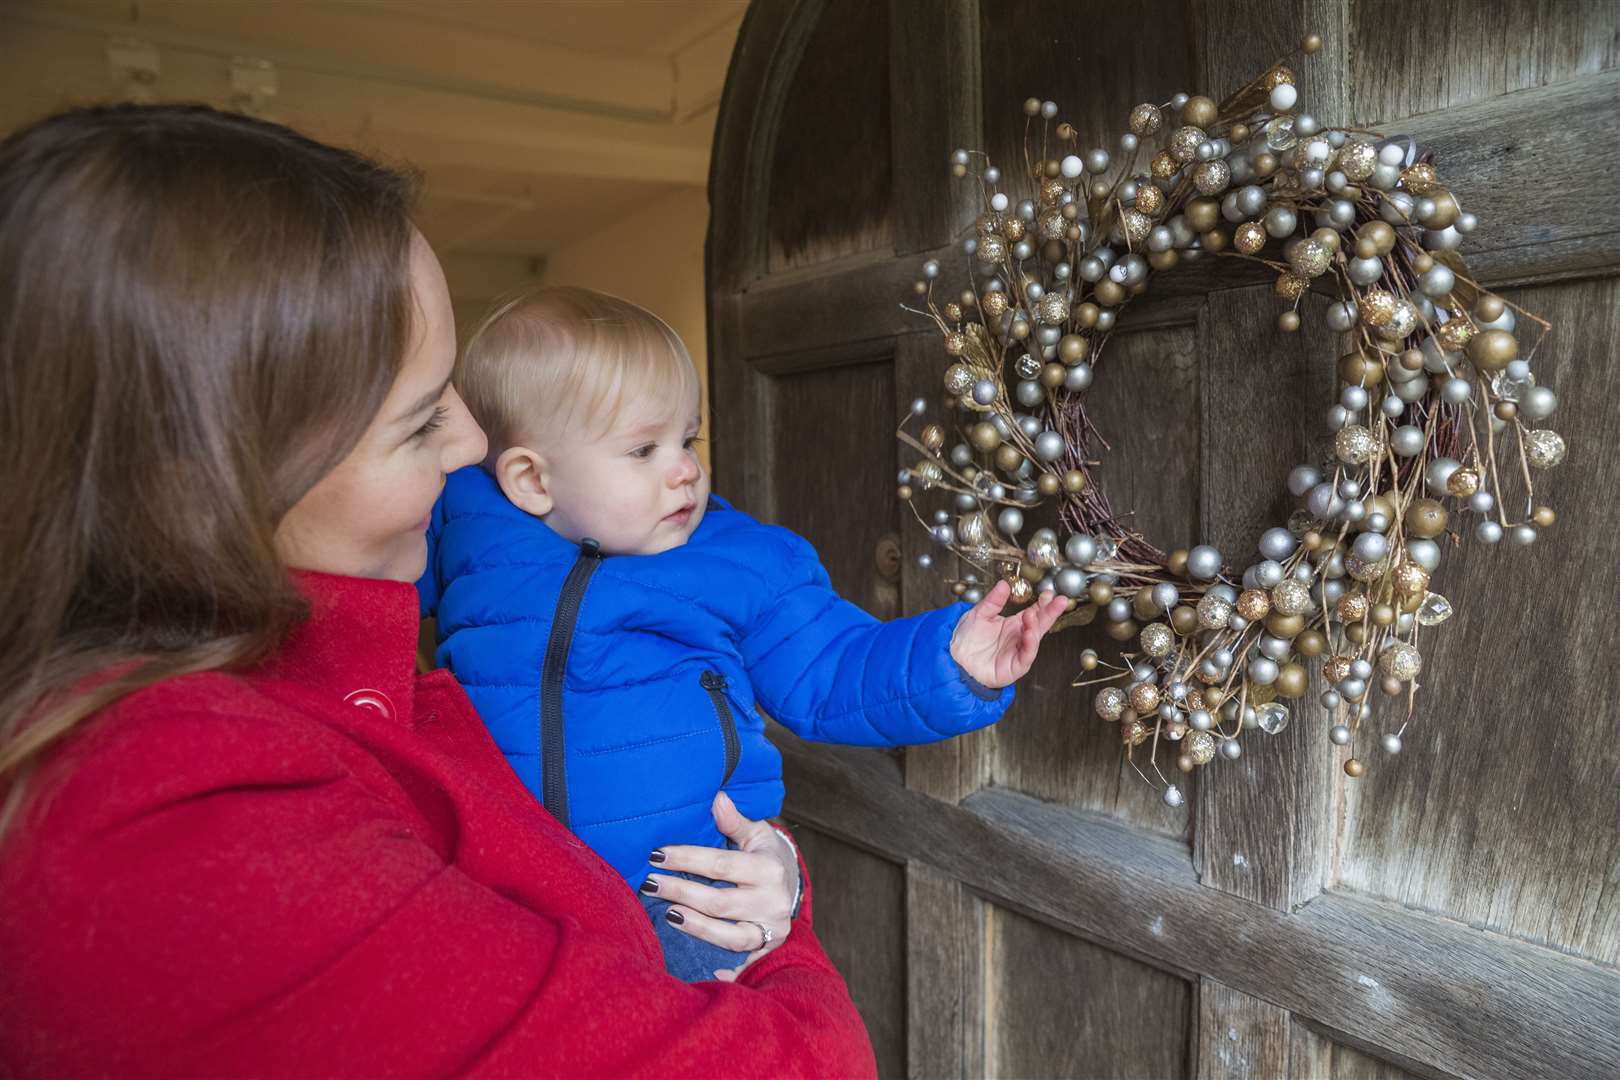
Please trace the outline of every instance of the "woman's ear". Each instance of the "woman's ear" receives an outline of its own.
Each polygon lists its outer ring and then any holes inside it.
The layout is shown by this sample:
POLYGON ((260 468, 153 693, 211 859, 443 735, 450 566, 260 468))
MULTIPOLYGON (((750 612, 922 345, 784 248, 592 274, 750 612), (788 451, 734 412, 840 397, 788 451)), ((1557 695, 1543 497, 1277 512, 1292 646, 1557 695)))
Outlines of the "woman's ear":
POLYGON ((502 492, 513 505, 536 517, 543 517, 553 509, 554 501, 549 491, 549 478, 545 459, 537 452, 524 446, 512 446, 501 453, 495 463, 494 475, 502 492))

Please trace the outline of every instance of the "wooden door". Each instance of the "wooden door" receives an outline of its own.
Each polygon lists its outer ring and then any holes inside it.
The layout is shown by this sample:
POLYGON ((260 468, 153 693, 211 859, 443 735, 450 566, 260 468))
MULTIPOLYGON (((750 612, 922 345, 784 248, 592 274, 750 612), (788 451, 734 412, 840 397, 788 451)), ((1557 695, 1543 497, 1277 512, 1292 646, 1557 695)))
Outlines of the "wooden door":
MULTIPOLYGON (((789 806, 815 876, 819 932, 849 981, 887 1076, 1620 1076, 1620 677, 1610 649, 1620 633, 1619 499, 1620 367, 1611 359, 1620 325, 1620 153, 1610 131, 1620 88, 1620 7, 1608 2, 1141 0, 757 0, 741 32, 722 106, 713 160, 708 268, 717 490, 812 539, 843 593, 885 616, 943 603, 941 580, 913 563, 927 539, 893 496, 899 410, 919 394, 935 401, 943 363, 936 333, 898 308, 925 257, 960 266, 957 241, 979 207, 945 168, 953 146, 983 147, 1002 163, 1018 158, 1025 96, 1051 97, 1091 142, 1112 144, 1132 104, 1186 90, 1222 97, 1316 30, 1327 47, 1299 70, 1314 115, 1413 135, 1431 148, 1481 226, 1464 249, 1482 280, 1557 324, 1536 365, 1562 396, 1555 424, 1575 449, 1544 490, 1563 518, 1532 551, 1464 545, 1436 581, 1462 613, 1437 636, 1423 712, 1402 753, 1353 782, 1338 769, 1322 716, 1308 714, 1239 761, 1204 770, 1175 811, 1122 764, 1116 737, 1069 685, 1082 647, 1113 644, 1079 629, 1052 639, 1002 724, 950 743, 892 754, 806 745, 783 734, 789 806)), ((1106 474, 1111 498, 1165 548, 1205 540, 1237 552, 1286 512, 1279 478, 1321 444, 1317 418, 1332 399, 1332 337, 1317 317, 1297 336, 1277 333, 1270 287, 1223 266, 1169 272, 1127 309, 1111 345, 1132 376, 1094 392, 1114 448, 1106 474), (1286 399, 1259 396, 1280 380, 1286 399)))

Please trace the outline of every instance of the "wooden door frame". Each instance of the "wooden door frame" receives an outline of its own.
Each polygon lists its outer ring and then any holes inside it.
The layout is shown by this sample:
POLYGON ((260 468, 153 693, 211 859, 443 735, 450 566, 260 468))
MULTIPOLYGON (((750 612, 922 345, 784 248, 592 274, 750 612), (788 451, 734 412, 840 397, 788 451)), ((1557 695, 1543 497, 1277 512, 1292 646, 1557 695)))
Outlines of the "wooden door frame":
MULTIPOLYGON (((1328 1037, 1423 1075, 1581 1076, 1620 1066, 1620 993, 1613 968, 1371 897, 1329 889, 1332 827, 1337 811, 1326 744, 1315 730, 1278 748, 1267 769, 1295 778, 1280 795, 1235 773, 1199 787, 1194 848, 986 784, 986 753, 973 736, 907 752, 904 770, 868 752, 808 746, 778 731, 788 782, 788 815, 906 868, 909 1060, 913 1075, 981 1075, 984 1064, 978 970, 985 900, 1188 979, 1199 990, 1199 1075, 1213 1072, 1212 1051, 1241 1017, 1254 1074, 1311 1072, 1328 1037), (1233 872, 1244 852, 1268 867, 1264 876, 1233 872)), ((908 198, 895 206, 896 250, 767 276, 767 209, 777 124, 797 63, 823 9, 822 0, 756 0, 742 25, 715 132, 707 261, 712 396, 718 424, 715 472, 760 517, 774 517, 768 381, 774 375, 892 355, 897 401, 935 388, 935 340, 904 321, 895 308, 922 258, 949 250, 965 212, 949 193, 943 161, 923 157, 926 145, 980 145, 977 0, 891 0, 891 85, 932 78, 947 55, 960 75, 931 100, 931 115, 894 118, 895 172, 906 176, 908 198), (862 341, 845 336, 851 323, 868 329, 862 341)), ((1620 91, 1620 71, 1517 93, 1395 123, 1498 189, 1511 190, 1523 159, 1499 153, 1491 133, 1512 130, 1550 156, 1606 134, 1603 105, 1620 91)), ((1620 266, 1620 212, 1612 200, 1592 231, 1549 236, 1532 251, 1505 246, 1470 255, 1476 271, 1492 285, 1588 276, 1620 266)), ((1192 273, 1162 297, 1132 307, 1132 326, 1208 319, 1201 295, 1211 279, 1192 273)), ((1221 88, 1273 59, 1237 43, 1222 50, 1199 48, 1206 85, 1221 88)), ((1307 0, 1267 36, 1297 39, 1307 28, 1344 32, 1345 5, 1337 0, 1307 0)), ((1241 0, 1200 4, 1195 42, 1212 42, 1241 0)), ((1309 94, 1329 108, 1346 100, 1343 72, 1316 73, 1309 94)), ((902 586, 906 611, 925 606, 925 585, 908 573, 902 586)), ((906 530, 906 566, 922 546, 917 530, 906 530)), ((1200 408, 1219 409, 1213 389, 1200 408)))

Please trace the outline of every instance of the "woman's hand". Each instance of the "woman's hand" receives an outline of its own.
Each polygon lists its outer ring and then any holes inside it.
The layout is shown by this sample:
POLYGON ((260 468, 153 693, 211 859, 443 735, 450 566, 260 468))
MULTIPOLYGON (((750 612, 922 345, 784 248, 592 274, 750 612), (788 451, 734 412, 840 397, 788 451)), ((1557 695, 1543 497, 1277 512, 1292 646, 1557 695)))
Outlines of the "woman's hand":
POLYGON ((985 687, 997 689, 1007 686, 1028 672, 1036 657, 1041 639, 1067 607, 1067 599, 1054 592, 1042 593, 1035 602, 1016 614, 1004 617, 1001 613, 1010 593, 1010 585, 1000 579, 981 601, 963 615, 954 632, 950 648, 951 656, 969 676, 985 687))
POLYGON ((676 904, 669 912, 681 921, 671 920, 682 932, 731 950, 750 953, 743 965, 733 971, 716 971, 715 977, 729 982, 757 959, 784 943, 791 929, 790 916, 799 888, 798 859, 789 842, 768 823, 744 818, 723 791, 714 800, 712 811, 718 830, 736 845, 736 850, 676 844, 659 849, 652 861, 661 867, 734 883, 735 888, 718 888, 674 876, 653 873, 648 880, 657 885, 657 895, 676 904), (764 941, 766 928, 770 931, 768 945, 764 941))

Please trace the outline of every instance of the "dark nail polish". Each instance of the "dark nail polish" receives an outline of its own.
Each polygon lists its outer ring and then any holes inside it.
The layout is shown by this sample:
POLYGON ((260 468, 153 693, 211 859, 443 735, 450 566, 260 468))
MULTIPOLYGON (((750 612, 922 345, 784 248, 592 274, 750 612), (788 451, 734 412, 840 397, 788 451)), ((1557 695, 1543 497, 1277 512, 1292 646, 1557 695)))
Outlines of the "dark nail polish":
POLYGON ((649 862, 656 864, 660 864, 666 862, 666 856, 662 849, 658 849, 653 851, 649 856, 649 862))
POLYGON ((677 910, 672 908, 666 912, 666 920, 672 924, 678 926, 684 924, 685 920, 684 915, 677 910))
POLYGON ((651 895, 656 895, 658 891, 658 883, 654 880, 650 878, 641 883, 639 890, 642 894, 651 895))

